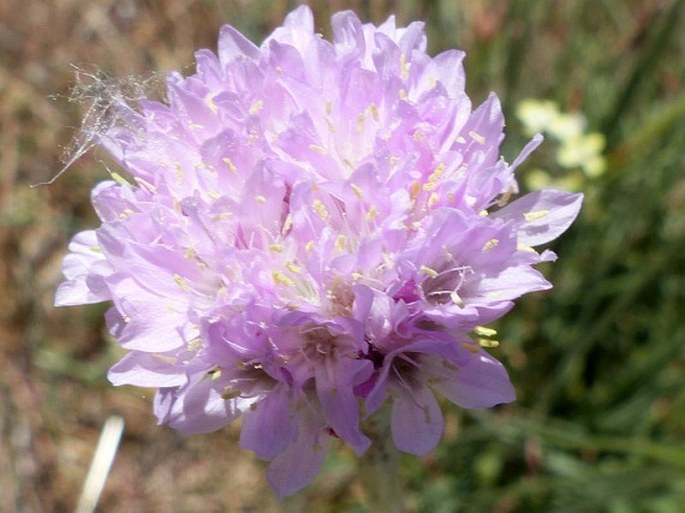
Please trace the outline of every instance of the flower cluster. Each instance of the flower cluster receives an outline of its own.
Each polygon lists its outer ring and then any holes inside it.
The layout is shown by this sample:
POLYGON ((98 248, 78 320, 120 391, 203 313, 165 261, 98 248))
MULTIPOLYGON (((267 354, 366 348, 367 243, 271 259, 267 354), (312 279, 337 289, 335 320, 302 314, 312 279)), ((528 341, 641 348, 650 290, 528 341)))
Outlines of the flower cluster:
MULTIPOLYGON (((525 99, 517 106, 516 113, 524 128, 531 135, 540 132, 548 134, 560 144, 556 152, 556 162, 565 169, 582 168, 581 181, 583 176, 591 179, 599 177, 605 172, 607 163, 602 153, 606 143, 604 135, 598 132, 586 132, 587 121, 584 115, 578 112, 564 113, 559 110, 559 106, 551 100, 541 101, 533 99, 525 99)), ((543 170, 536 170, 533 182, 550 182, 549 176, 543 170)), ((564 185, 573 187, 579 180, 565 180, 564 185)))
POLYGON ((300 6, 258 48, 229 25, 221 30, 217 55, 204 49, 196 53, 197 72, 186 78, 174 72, 168 76, 166 102, 142 101, 137 109, 120 103, 117 122, 98 139, 130 177, 102 183, 92 192, 92 201, 102 225, 75 235, 64 263, 65 281, 56 292, 58 306, 113 301, 106 317, 109 330, 128 353, 108 373, 113 384, 158 388, 153 407, 160 422, 187 433, 210 432, 242 416, 241 445, 269 461, 268 479, 281 497, 296 492, 317 475, 332 435, 361 455, 371 444, 361 422, 389 403, 393 443, 401 450, 422 456, 441 438, 443 420, 435 392, 463 408, 483 408, 514 400, 515 394, 503 366, 480 346, 494 345, 484 325, 504 315, 520 295, 552 287, 533 265, 555 259, 553 252, 533 250, 564 232, 579 212, 581 196, 553 190, 534 192, 508 204, 517 187, 513 170, 541 142, 537 135, 510 165, 498 155, 505 122, 495 94, 474 110, 464 90, 463 52, 449 51, 432 58, 426 54, 426 38, 421 22, 398 29, 393 18, 378 27, 362 23, 349 11, 333 16, 333 42, 316 35, 310 9, 300 6))

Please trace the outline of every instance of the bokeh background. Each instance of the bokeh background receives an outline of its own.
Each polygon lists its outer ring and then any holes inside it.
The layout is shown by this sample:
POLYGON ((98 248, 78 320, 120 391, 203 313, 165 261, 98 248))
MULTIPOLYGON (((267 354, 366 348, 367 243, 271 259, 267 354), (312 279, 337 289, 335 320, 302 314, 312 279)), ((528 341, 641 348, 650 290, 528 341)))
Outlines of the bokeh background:
MULTIPOLYGON (((586 192, 586 205, 573 229, 552 245, 562 258, 544 270, 556 289, 525 298, 498 328, 501 346, 492 352, 505 362, 520 395, 517 403, 489 411, 467 412, 446 405, 445 441, 426 459, 403 458, 408 512, 679 513, 685 511, 685 9, 681 0, 387 0, 311 2, 321 33, 330 34, 330 13, 347 7, 376 24, 394 12, 401 24, 417 19, 426 20, 431 52, 456 47, 466 50, 467 90, 477 104, 493 89, 502 98, 509 127, 503 154, 511 159, 526 140, 526 117, 518 117, 523 100, 551 101, 545 107, 585 120, 584 133, 595 134, 595 145, 577 139, 577 165, 558 155, 563 142, 552 137, 520 170, 521 184, 559 184, 586 192), (599 159, 601 166, 585 170, 584 158, 599 159)), ((29 187, 52 178, 61 168, 89 103, 69 92, 78 84, 75 69, 118 77, 153 77, 172 69, 192 72, 194 48, 214 48, 219 26, 230 22, 258 43, 299 2, 231 0, 1 0, 0 19, 0 511, 11 513, 69 512, 74 510, 103 422, 114 413, 126 419, 126 430, 98 509, 103 512, 365 512, 364 497, 352 454, 341 448, 333 452, 318 480, 303 492, 279 505, 265 482, 262 462, 237 446, 238 425, 210 435, 187 438, 155 424, 150 405, 151 391, 109 386, 104 373, 120 354, 103 329, 103 306, 57 309, 51 306, 67 242, 76 231, 98 224, 89 204, 89 188, 107 177, 107 156, 96 150, 87 153, 51 186, 29 187)))

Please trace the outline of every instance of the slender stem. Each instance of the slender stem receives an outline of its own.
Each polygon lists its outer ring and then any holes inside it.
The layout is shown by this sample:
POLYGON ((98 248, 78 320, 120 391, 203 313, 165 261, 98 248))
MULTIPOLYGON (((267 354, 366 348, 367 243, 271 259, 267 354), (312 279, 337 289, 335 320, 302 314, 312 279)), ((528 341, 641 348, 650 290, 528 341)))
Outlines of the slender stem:
POLYGON ((366 493, 370 513, 404 513, 402 490, 399 477, 399 453, 393 444, 391 438, 388 416, 380 414, 367 423, 365 430, 372 440, 372 445, 359 461, 359 478, 366 493))

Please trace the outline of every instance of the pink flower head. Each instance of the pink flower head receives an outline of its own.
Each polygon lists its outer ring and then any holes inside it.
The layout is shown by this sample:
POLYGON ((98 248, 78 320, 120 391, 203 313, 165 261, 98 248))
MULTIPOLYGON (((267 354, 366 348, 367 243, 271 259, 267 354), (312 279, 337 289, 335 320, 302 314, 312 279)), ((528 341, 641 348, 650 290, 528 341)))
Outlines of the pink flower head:
POLYGON ((332 434, 361 455, 371 443, 361 427, 362 414, 371 416, 391 397, 393 442, 403 451, 422 455, 433 448, 442 434, 442 417, 434 392, 465 408, 483 408, 514 400, 514 392, 503 366, 472 340, 473 330, 504 315, 520 295, 552 287, 533 266, 555 258, 550 251, 537 252, 532 248, 550 241, 566 230, 579 212, 582 196, 551 190, 529 194, 504 206, 517 188, 513 170, 542 140, 537 136, 510 165, 498 155, 505 123, 495 94, 474 110, 464 90, 463 53, 455 50, 429 57, 422 23, 397 28, 393 17, 378 27, 362 23, 351 11, 333 16, 333 43, 316 35, 311 11, 303 5, 258 48, 229 25, 221 30, 217 55, 204 49, 196 53, 197 69, 192 76, 168 75, 166 102, 142 101, 137 109, 120 104, 119 123, 100 135, 100 141, 132 179, 99 184, 91 196, 102 226, 76 235, 64 263, 65 281, 56 292, 58 306, 113 301, 107 316, 108 327, 128 354, 109 371, 111 382, 157 388, 155 411, 159 421, 189 434, 216 430, 243 415, 241 445, 272 462, 267 475, 279 496, 293 494, 317 475, 332 434))

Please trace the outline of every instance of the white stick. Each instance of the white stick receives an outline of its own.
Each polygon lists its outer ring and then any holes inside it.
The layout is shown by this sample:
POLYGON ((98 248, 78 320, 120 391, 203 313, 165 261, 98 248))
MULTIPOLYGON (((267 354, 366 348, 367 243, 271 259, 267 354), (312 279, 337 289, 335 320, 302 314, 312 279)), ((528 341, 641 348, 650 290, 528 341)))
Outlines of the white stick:
POLYGON ((122 418, 118 416, 111 416, 106 421, 102 429, 95 453, 92 460, 75 513, 92 513, 94 512, 108 475, 115 456, 124 427, 124 422, 122 418))

